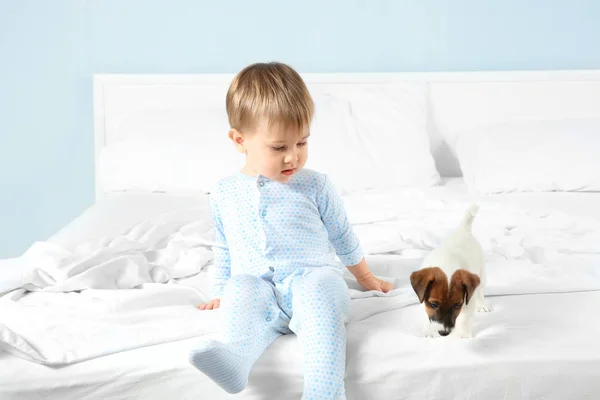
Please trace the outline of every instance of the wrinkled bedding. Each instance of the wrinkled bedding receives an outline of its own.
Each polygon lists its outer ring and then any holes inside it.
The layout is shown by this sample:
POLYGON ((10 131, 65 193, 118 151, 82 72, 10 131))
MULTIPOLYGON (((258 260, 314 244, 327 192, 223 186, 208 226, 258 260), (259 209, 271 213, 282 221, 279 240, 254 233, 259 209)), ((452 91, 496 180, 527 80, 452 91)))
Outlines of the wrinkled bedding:
MULTIPOLYGON (((527 207, 495 201, 479 201, 480 211, 473 228, 485 250, 488 274, 487 293, 494 312, 476 315, 472 340, 428 339, 421 336, 422 311, 407 279, 428 251, 456 226, 470 203, 464 196, 432 195, 419 189, 404 192, 345 197, 348 212, 375 274, 394 282, 396 289, 388 294, 362 291, 349 273, 345 275, 352 296, 347 348, 346 387, 349 399, 532 399, 598 399, 600 372, 600 322, 590 317, 600 312, 600 220, 567 213, 553 208, 527 207)), ((97 399, 149 398, 270 399, 298 399, 302 388, 302 356, 294 335, 280 338, 264 353, 252 372, 248 388, 238 398, 226 394, 187 363, 187 353, 197 340, 219 335, 219 311, 198 312, 194 306, 210 298, 212 226, 206 201, 187 200, 170 207, 148 208, 145 213, 119 208, 119 218, 101 217, 102 229, 92 226, 93 212, 79 228, 80 241, 66 234, 33 245, 21 258, 2 261, 1 270, 19 271, 0 302, 0 399, 75 398, 97 399)))
MULTIPOLYGON (((13 266, 22 270, 22 281, 18 288, 0 299, 0 344, 5 351, 34 362, 51 365, 64 365, 143 346, 217 333, 218 312, 198 313, 193 306, 210 298, 212 228, 205 204, 165 213, 139 222, 118 234, 88 240, 70 251, 47 242, 36 243, 13 266), (182 285, 179 281, 195 277, 195 285, 182 285)), ((516 294, 565 293, 600 290, 600 225, 597 220, 568 216, 557 211, 528 211, 506 206, 482 204, 473 230, 486 251, 488 278, 487 294, 491 296, 516 294)), ((367 320, 374 315, 415 304, 416 299, 407 281, 410 269, 417 268, 420 259, 457 225, 469 203, 424 199, 412 192, 394 194, 376 194, 345 198, 349 215, 376 274, 394 282, 396 289, 389 293, 363 292, 348 273, 347 280, 353 297, 350 322, 367 320)))

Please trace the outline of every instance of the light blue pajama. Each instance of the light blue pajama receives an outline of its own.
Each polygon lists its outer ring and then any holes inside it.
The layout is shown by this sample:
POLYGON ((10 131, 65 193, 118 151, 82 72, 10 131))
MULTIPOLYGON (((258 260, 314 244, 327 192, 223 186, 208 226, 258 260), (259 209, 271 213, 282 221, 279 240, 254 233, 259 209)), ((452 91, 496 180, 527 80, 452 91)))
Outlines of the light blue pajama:
POLYGON ((262 177, 254 178, 240 174, 221 180, 212 196, 213 216, 215 224, 217 245, 213 247, 216 271, 213 296, 220 298, 226 326, 225 343, 209 341, 191 352, 190 359, 191 363, 230 393, 240 392, 246 385, 251 367, 269 345, 282 334, 296 333, 304 353, 304 399, 345 399, 344 384, 346 342, 345 328, 349 301, 348 289, 341 275, 343 267, 358 264, 364 255, 347 219, 341 199, 325 175, 309 170, 302 170, 287 183, 279 183, 262 177))

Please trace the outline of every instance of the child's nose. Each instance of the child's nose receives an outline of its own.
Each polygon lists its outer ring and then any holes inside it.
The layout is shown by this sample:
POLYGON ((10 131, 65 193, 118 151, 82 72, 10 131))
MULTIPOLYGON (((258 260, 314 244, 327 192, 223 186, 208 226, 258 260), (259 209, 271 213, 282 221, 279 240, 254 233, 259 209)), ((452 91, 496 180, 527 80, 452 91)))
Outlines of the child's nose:
POLYGON ((297 160, 298 158, 297 154, 294 152, 289 152, 284 159, 285 164, 286 163, 290 163, 297 160))

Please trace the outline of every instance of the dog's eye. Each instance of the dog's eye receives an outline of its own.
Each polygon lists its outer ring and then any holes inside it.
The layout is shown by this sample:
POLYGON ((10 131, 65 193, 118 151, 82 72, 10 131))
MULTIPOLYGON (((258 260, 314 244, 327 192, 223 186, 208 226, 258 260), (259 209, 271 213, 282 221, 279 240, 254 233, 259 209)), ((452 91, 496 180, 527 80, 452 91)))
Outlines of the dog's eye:
POLYGON ((453 307, 456 311, 457 310, 462 306, 462 303, 457 303, 453 305, 453 307))
POLYGON ((439 304, 434 302, 430 302, 429 304, 431 308, 434 308, 432 309, 437 310, 439 306, 439 304))

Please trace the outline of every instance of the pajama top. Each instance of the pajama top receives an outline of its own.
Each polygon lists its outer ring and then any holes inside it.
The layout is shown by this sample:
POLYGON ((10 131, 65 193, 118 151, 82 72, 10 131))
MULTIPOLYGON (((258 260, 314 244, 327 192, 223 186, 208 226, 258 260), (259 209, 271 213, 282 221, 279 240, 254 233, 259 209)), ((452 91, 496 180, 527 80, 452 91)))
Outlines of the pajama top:
POLYGON ((363 254, 359 241, 348 221, 341 198, 325 174, 303 168, 285 184, 270 180, 262 176, 253 177, 240 173, 220 180, 211 196, 211 203, 216 243, 213 247, 215 270, 213 290, 213 298, 221 297, 224 285, 231 276, 246 274, 257 276, 270 275, 275 282, 281 281, 297 269, 330 266, 342 269, 341 263, 346 266, 356 265, 362 260, 363 254))

